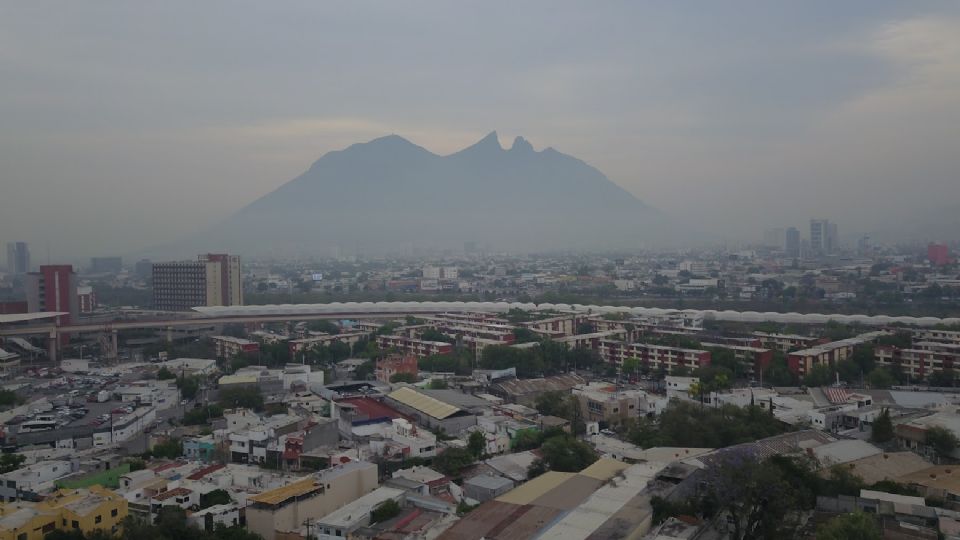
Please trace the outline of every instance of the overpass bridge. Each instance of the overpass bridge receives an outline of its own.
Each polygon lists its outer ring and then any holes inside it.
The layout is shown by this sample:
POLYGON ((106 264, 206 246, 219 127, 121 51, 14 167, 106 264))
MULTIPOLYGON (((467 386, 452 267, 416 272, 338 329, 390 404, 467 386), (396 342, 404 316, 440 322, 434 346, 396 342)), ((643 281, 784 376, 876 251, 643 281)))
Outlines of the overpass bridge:
POLYGON ((546 310, 600 314, 608 313, 641 316, 660 316, 679 314, 701 317, 708 320, 739 322, 771 322, 787 324, 824 324, 831 321, 848 324, 854 323, 869 326, 887 326, 898 323, 913 326, 960 325, 960 317, 947 318, 848 314, 789 313, 718 310, 704 310, 570 304, 502 302, 349 302, 345 303, 196 307, 190 317, 114 321, 83 324, 59 325, 49 322, 19 326, 4 326, 4 321, 0 318, 0 336, 45 336, 49 339, 50 358, 56 358, 56 344, 61 334, 105 333, 112 336, 115 351, 118 330, 145 329, 160 329, 168 331, 168 340, 172 340, 172 330, 176 328, 207 325, 277 322, 330 319, 373 319, 436 314, 461 311, 505 313, 513 309, 528 311, 546 310))

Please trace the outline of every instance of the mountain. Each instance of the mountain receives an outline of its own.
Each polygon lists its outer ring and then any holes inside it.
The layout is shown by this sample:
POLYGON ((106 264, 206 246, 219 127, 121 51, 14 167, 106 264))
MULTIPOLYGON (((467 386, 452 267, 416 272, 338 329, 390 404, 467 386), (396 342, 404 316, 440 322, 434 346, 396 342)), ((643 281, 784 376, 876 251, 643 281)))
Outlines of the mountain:
POLYGON ((632 249, 648 246, 664 223, 661 215, 584 162, 550 148, 537 152, 523 137, 517 137, 509 149, 502 148, 494 131, 473 145, 451 155, 439 156, 394 134, 325 154, 301 175, 245 207, 196 239, 198 248, 224 250, 252 255, 327 254, 334 245, 367 253, 397 253, 406 247, 429 248, 462 248, 466 241, 492 245, 495 249, 521 251, 632 249))

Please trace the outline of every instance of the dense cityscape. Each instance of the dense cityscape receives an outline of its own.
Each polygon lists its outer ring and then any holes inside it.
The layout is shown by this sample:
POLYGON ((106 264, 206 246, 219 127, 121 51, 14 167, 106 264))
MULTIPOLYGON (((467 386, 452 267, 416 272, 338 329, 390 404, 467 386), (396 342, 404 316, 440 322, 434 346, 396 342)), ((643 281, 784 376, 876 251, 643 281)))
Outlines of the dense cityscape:
POLYGON ((201 254, 194 260, 128 262, 119 257, 91 257, 87 264, 33 264, 27 242, 8 243, 0 312, 4 413, 0 529, 26 538, 69 520, 74 535, 147 533, 151 523, 186 536, 289 538, 740 538, 808 536, 844 538, 850 528, 928 539, 960 527, 960 515, 953 511, 960 484, 951 480, 951 465, 960 455, 956 359, 960 349, 958 264, 946 244, 893 247, 839 243, 835 224, 814 220, 802 240, 797 229, 772 229, 744 249, 669 253, 510 255, 465 243, 463 251, 375 257, 337 253, 312 260, 248 260, 229 254, 201 254))

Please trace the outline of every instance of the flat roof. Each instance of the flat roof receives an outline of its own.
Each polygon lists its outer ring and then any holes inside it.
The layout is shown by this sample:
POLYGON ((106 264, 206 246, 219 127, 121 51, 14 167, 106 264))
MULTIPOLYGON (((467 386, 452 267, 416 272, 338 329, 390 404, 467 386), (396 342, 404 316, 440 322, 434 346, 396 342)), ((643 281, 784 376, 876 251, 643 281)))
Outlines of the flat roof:
POLYGON ((398 498, 404 494, 404 490, 384 486, 376 489, 317 520, 317 524, 338 528, 346 529, 360 521, 366 521, 368 514, 379 505, 389 500, 398 498))
POLYGON ((500 496, 496 500, 501 502, 519 505, 525 505, 530 504, 535 500, 544 494, 554 489, 576 475, 576 473, 550 471, 531 480, 509 492, 500 496))
POLYGON ((615 476, 630 466, 617 460, 601 458, 578 474, 605 481, 615 476))
POLYGON ((312 475, 282 487, 267 491, 249 498, 251 502, 271 505, 275 505, 293 497, 301 496, 309 493, 321 487, 318 481, 312 475))
POLYGON ((453 415, 461 411, 461 409, 432 397, 419 392, 409 387, 402 387, 387 395, 388 397, 437 419, 443 419, 453 415))

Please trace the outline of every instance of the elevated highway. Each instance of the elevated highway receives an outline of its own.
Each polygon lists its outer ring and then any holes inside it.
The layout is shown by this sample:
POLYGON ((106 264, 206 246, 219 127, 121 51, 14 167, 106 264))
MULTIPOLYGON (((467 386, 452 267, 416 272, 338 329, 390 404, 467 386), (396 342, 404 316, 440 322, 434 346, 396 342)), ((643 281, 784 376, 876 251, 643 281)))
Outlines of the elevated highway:
POLYGON ((505 313, 513 309, 528 311, 543 310, 602 314, 613 313, 641 316, 663 316, 673 314, 683 314, 711 320, 739 322, 770 322, 788 324, 822 324, 832 321, 840 323, 870 326, 886 326, 897 324, 926 327, 938 325, 960 325, 960 317, 949 318, 846 314, 789 313, 718 310, 683 310, 659 308, 568 304, 492 302, 350 302, 348 303, 197 307, 191 316, 166 319, 146 319, 64 325, 47 322, 18 326, 6 325, 0 320, 0 336, 45 336, 49 338, 54 358, 57 338, 62 334, 105 333, 116 335, 118 330, 147 329, 171 329, 214 324, 255 323, 329 319, 371 319, 423 315, 459 311, 505 313))

